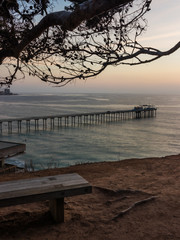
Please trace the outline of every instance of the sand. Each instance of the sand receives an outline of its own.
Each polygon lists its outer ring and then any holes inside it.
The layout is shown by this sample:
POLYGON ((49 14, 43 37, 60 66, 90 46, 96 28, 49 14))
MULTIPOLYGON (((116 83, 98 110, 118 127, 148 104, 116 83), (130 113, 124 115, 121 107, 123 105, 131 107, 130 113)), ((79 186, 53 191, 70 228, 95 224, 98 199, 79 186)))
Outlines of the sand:
POLYGON ((84 240, 82 239, 104 240, 180 240, 180 155, 157 158, 133 159, 114 162, 109 162, 79 165, 67 168, 46 170, 30 173, 12 173, 0 175, 0 181, 19 179, 42 176, 76 172, 89 181, 93 187, 93 193, 88 195, 76 196, 69 198, 65 198, 65 222, 56 224, 53 221, 50 215, 47 201, 8 207, 0 209, 0 239, 15 240, 13 239, 42 240, 53 240, 58 239, 67 240, 84 240))

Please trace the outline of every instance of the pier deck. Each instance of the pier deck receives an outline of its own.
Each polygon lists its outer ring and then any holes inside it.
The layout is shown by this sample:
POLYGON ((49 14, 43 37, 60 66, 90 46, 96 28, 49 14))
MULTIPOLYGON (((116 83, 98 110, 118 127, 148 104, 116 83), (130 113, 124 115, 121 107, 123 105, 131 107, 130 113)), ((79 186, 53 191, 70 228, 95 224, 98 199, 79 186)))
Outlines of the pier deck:
POLYGON ((25 144, 12 142, 0 141, 0 166, 1 168, 4 164, 4 159, 8 157, 12 156, 25 152, 26 148, 26 145, 25 144))
POLYGON ((2 133, 4 129, 7 129, 8 133, 12 133, 14 128, 17 132, 21 132, 22 128, 26 128, 26 131, 30 131, 30 129, 34 128, 34 130, 38 130, 42 129, 45 130, 48 128, 52 129, 56 126, 55 125, 59 127, 61 126, 65 126, 79 124, 91 124, 107 122, 123 120, 128 119, 136 119, 141 118, 152 117, 156 116, 156 112, 157 108, 153 107, 143 108, 135 108, 131 110, 125 110, 111 111, 101 112, 83 113, 73 114, 46 116, 38 116, 22 118, 18 118, 0 119, 0 133, 2 133))

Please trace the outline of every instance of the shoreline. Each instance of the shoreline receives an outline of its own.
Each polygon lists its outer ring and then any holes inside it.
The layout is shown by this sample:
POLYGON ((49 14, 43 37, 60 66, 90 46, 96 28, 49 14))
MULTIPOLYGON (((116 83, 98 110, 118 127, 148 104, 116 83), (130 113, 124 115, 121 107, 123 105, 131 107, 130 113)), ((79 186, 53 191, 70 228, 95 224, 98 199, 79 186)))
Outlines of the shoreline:
MULTIPOLYGON (((4 163, 8 166, 13 166, 18 170, 16 171, 8 172, 4 172, 4 174, 0 175, 0 181, 1 183, 1 176, 4 176, 3 178, 4 179, 6 179, 5 175, 6 176, 7 174, 8 176, 7 178, 11 177, 14 179, 18 179, 18 175, 16 176, 9 176, 8 174, 8 173, 13 174, 20 174, 22 173, 26 179, 26 175, 29 177, 38 176, 49 175, 50 173, 51 172, 54 176, 54 172, 65 173, 70 171, 77 168, 85 168, 86 166, 93 167, 98 167, 98 165, 111 165, 117 164, 121 162, 125 162, 128 164, 129 164, 134 161, 142 161, 161 160, 166 159, 176 158, 176 157, 180 159, 180 154, 173 154, 175 155, 170 155, 158 157, 154 157, 134 158, 130 158, 112 161, 91 162, 80 163, 74 164, 76 165, 71 165, 63 167, 55 167, 42 169, 32 170, 28 170, 28 167, 27 169, 11 163, 4 163)), ((21 175, 20 178, 22 177, 21 175)))
POLYGON ((179 240, 180 232, 178 223, 180 220, 180 204, 179 200, 180 196, 180 154, 157 158, 129 159, 113 162, 88 163, 57 169, 48 169, 35 172, 13 173, 8 173, 0 176, 0 181, 4 181, 27 178, 61 174, 77 172, 83 177, 90 182, 93 187, 93 193, 88 195, 65 198, 65 222, 60 224, 54 224, 48 212, 48 202, 46 201, 4 208, 0 208, 0 231, 2 240, 27 239, 33 240, 34 239, 44 240, 45 238, 50 240, 61 239, 65 240, 70 239, 80 240, 84 239, 101 240, 118 240, 121 238, 123 240, 157 240, 171 240, 179 240), (128 209, 127 213, 123 213, 128 209), (151 199, 147 201, 144 200, 151 199))

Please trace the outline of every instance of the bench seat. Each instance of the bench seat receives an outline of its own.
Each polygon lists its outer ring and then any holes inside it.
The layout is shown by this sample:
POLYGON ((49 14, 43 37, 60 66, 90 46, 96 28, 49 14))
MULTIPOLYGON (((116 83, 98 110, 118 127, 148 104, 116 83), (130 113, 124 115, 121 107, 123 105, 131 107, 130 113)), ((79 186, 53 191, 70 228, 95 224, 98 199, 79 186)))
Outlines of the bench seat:
POLYGON ((92 193, 92 188, 88 182, 83 178, 79 175, 75 173, 71 174, 66 174, 51 176, 42 177, 26 179, 12 181, 0 182, 0 207, 4 207, 14 205, 29 203, 33 202, 46 200, 50 200, 50 210, 53 217, 56 222, 64 222, 64 197, 68 197, 78 195, 92 193))

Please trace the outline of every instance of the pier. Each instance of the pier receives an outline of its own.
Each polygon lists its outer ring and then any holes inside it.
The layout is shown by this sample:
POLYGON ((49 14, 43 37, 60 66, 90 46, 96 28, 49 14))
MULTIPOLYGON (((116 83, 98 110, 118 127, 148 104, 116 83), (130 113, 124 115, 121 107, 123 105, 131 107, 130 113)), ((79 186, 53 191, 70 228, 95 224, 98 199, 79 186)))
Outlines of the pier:
POLYGON ((25 152, 26 148, 26 145, 21 143, 8 142, 4 141, 0 141, 0 174, 2 172, 1 170, 3 169, 1 169, 4 165, 4 162, 5 158, 6 158, 16 155, 20 154, 25 152))
POLYGON ((139 119, 144 118, 155 117, 157 108, 152 106, 147 105, 137 106, 130 110, 121 110, 115 111, 97 112, 87 113, 69 114, 65 115, 43 116, 38 116, 23 118, 18 118, 0 119, 0 135, 5 131, 9 133, 13 133, 15 131, 20 133, 23 129, 28 132, 33 129, 36 131, 41 130, 54 129, 56 125, 56 127, 69 126, 73 126, 83 124, 100 124, 105 122, 109 122, 125 120, 130 119, 139 119))

